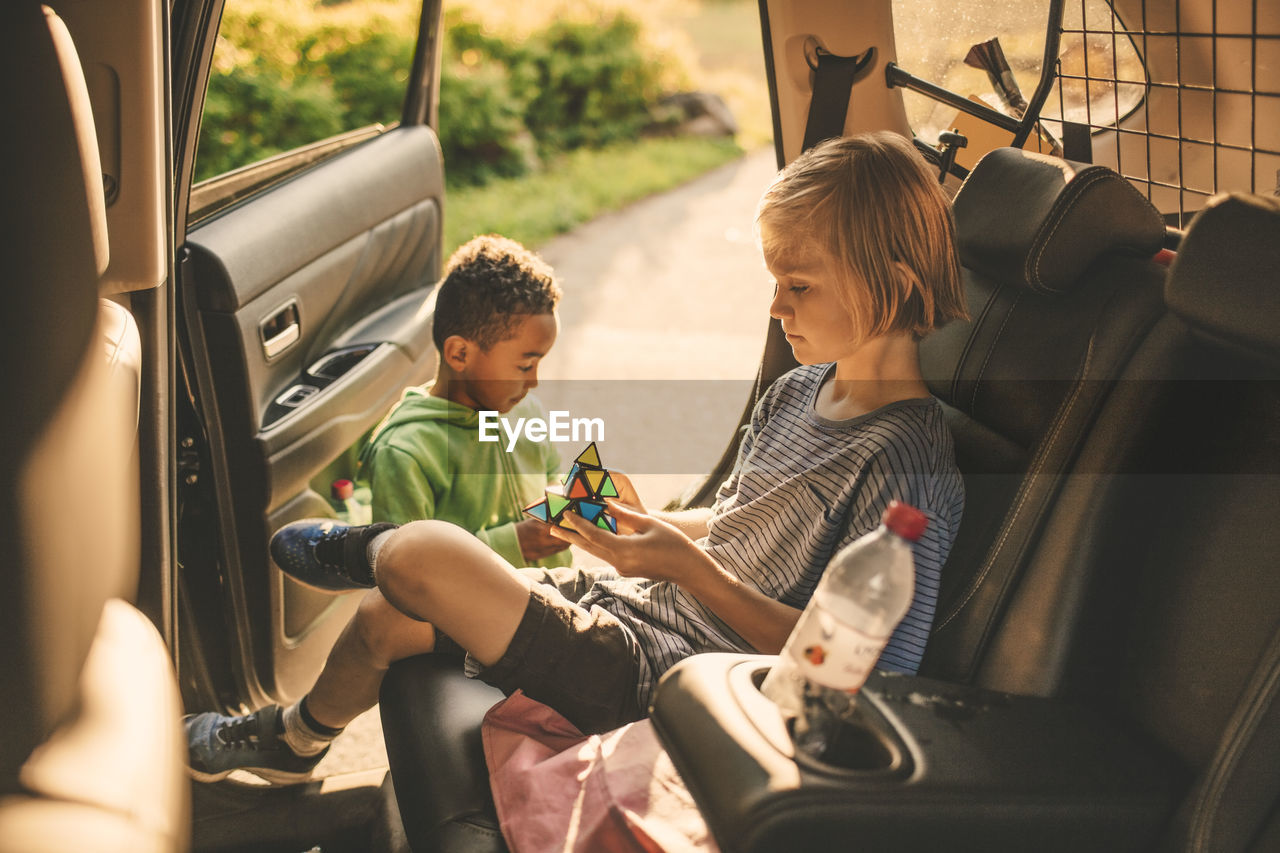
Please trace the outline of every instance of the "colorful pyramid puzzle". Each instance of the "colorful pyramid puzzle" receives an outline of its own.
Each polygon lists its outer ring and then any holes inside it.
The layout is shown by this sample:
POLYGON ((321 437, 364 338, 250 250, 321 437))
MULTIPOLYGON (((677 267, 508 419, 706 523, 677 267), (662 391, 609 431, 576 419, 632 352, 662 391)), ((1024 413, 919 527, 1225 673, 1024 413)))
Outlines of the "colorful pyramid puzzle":
POLYGON ((539 520, 565 527, 564 515, 568 512, 576 513, 602 529, 617 533, 617 520, 608 513, 605 498, 618 497, 619 493, 608 470, 601 465, 596 445, 593 441, 577 458, 560 486, 547 487, 546 497, 524 508, 523 513, 539 520))

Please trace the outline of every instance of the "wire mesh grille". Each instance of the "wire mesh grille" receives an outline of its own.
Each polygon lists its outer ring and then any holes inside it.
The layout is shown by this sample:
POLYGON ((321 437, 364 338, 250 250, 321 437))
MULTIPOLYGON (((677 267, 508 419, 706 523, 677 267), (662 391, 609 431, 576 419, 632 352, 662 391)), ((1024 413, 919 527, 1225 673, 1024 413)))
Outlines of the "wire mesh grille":
POLYGON ((1166 216, 1170 224, 1183 227, 1213 193, 1229 191, 1280 192, 1280 4, 1272 0, 1220 0, 1162 3, 1146 0, 1115 3, 1116 14, 1090 15, 1084 0, 1070 0, 1064 15, 1055 89, 1041 113, 1047 124, 1062 134, 1077 130, 1076 139, 1088 139, 1092 161, 1110 166, 1134 183, 1166 216), (1131 42, 1141 62, 1126 62, 1125 39, 1131 42))

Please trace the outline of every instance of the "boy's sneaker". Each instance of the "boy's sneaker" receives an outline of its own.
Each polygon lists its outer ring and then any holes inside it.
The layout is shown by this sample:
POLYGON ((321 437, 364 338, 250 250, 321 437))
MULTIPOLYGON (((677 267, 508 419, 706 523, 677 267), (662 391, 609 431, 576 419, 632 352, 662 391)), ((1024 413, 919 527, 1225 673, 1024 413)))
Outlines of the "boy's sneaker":
POLYGON ((375 583, 367 555, 368 542, 377 534, 393 529, 398 525, 385 522, 359 526, 352 526, 330 518, 312 518, 290 523, 276 531, 270 542, 270 554, 281 570, 293 578, 311 586, 330 591, 341 591, 373 587, 375 583))
POLYGON ((280 709, 277 705, 269 705, 251 714, 243 716, 225 716, 212 712, 189 715, 184 718, 189 750, 189 774, 198 781, 209 782, 221 780, 236 770, 244 770, 275 784, 299 783, 308 779, 316 766, 328 751, 328 747, 313 756, 299 756, 283 741, 278 730, 280 709))

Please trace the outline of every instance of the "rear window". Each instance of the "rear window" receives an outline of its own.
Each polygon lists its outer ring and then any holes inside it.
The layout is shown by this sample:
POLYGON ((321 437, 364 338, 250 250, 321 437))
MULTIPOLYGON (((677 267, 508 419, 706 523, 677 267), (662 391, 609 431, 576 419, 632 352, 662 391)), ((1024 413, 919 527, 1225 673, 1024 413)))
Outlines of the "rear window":
MULTIPOLYGON (((1040 79, 1044 55, 1049 6, 1048 0, 894 0, 895 37, 899 64, 913 74, 962 95, 977 97, 996 109, 1001 107, 985 71, 964 62, 973 46, 997 37, 1015 81, 1025 97, 1030 98, 1040 79)), ((1092 125, 1115 125, 1140 105, 1145 89, 1145 72, 1136 47, 1109 6, 1101 0, 1068 3, 1064 17, 1059 62, 1059 80, 1040 113, 1049 131, 1061 137, 1060 119, 1092 125)), ((910 124, 918 137, 935 144, 939 133, 952 127, 958 110, 917 93, 903 92, 910 124)))

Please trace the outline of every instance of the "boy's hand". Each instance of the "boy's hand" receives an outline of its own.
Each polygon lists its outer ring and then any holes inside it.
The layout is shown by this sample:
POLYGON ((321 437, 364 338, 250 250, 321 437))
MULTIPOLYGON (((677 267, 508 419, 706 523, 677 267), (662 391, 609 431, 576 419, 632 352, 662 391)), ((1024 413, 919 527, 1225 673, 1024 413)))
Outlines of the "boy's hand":
POLYGON ((619 574, 628 577, 642 577, 685 584, 698 572, 716 569, 714 561, 686 535, 673 525, 661 519, 628 509, 620 500, 609 500, 609 511, 618 520, 618 533, 614 534, 597 527, 575 513, 566 513, 564 517, 571 528, 557 527, 551 528, 552 535, 607 561, 619 574))
POLYGON ((555 554, 568 548, 570 544, 550 534, 553 528, 547 523, 534 519, 525 519, 515 523, 515 530, 519 547, 522 555, 528 562, 535 562, 555 554))

